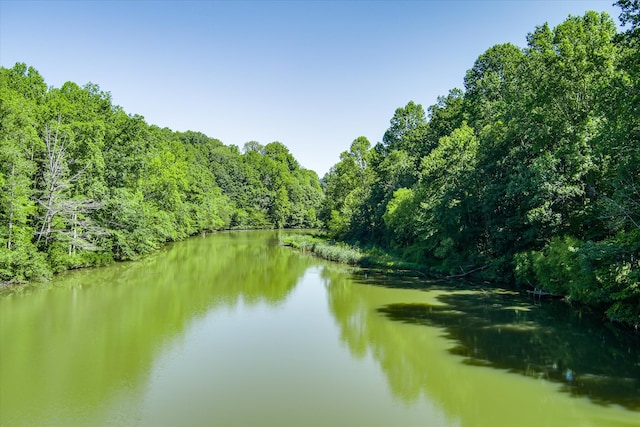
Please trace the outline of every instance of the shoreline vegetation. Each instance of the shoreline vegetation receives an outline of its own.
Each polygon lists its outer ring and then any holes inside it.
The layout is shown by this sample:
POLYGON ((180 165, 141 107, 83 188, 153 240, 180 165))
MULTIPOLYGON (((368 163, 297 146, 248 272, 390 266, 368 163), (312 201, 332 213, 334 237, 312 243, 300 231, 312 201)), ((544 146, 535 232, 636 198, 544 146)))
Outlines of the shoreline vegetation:
POLYGON ((180 132, 148 124, 142 116, 128 113, 112 102, 111 95, 92 82, 82 86, 68 81, 59 88, 48 86, 37 70, 20 62, 11 68, 0 67, 0 283, 19 283, 46 279, 61 271, 108 264, 115 261, 133 260, 154 252, 165 244, 209 232, 228 229, 310 228, 320 226, 317 214, 324 194, 316 172, 302 167, 284 144, 274 141, 265 145, 251 140, 241 148, 194 131, 180 132))
MULTIPOLYGON (((120 260, 111 259, 99 264, 81 265, 77 265, 67 269, 58 271, 52 274, 48 274, 34 277, 28 280, 20 279, 16 279, 0 281, 0 293, 8 289, 35 284, 48 282, 55 274, 67 271, 105 267, 112 264, 120 262, 129 262, 142 261, 145 257, 154 255, 161 247, 156 250, 146 253, 139 254, 134 257, 127 259, 118 259, 120 260)), ((162 246, 175 242, 190 238, 205 237, 212 234, 228 232, 248 232, 264 230, 277 230, 273 227, 264 228, 266 227, 236 227, 234 228, 228 228, 213 230, 205 230, 185 237, 180 239, 164 242, 162 246)), ((302 230, 299 228, 288 228, 287 230, 302 230)), ((303 229, 306 230, 318 230, 315 228, 303 229)))
POLYGON ((378 247, 364 248, 357 245, 351 245, 345 242, 331 239, 324 231, 312 231, 305 233, 287 234, 286 230, 279 237, 280 244, 306 253, 310 253, 322 259, 363 268, 375 269, 385 273, 413 276, 430 279, 456 279, 468 276, 480 269, 456 275, 445 275, 426 264, 407 261, 378 247))
POLYGON ((312 234, 282 234, 279 239, 281 244, 305 252, 310 252, 319 257, 330 261, 363 267, 375 267, 413 270, 420 271, 420 266, 416 264, 403 262, 379 251, 375 250, 364 250, 356 246, 330 239, 323 233, 316 232, 312 234))
MULTIPOLYGON (((282 234, 278 237, 281 245, 330 261, 362 268, 373 269, 385 274, 405 276, 412 276, 426 279, 454 281, 469 278, 473 284, 477 279, 483 282, 484 287, 498 286, 498 283, 491 283, 483 280, 479 273, 485 268, 477 268, 460 274, 450 275, 445 274, 425 264, 420 264, 404 260, 379 248, 363 248, 340 241, 332 240, 324 231, 312 231, 308 233, 282 234)), ((569 310, 587 310, 591 312, 598 313, 594 308, 580 301, 574 301, 568 296, 547 292, 540 288, 525 289, 514 284, 515 290, 537 299, 561 299, 566 302, 569 310)), ((638 327, 620 322, 615 322, 620 328, 638 331, 638 327)), ((603 321, 609 320, 604 314, 600 311, 603 321)))

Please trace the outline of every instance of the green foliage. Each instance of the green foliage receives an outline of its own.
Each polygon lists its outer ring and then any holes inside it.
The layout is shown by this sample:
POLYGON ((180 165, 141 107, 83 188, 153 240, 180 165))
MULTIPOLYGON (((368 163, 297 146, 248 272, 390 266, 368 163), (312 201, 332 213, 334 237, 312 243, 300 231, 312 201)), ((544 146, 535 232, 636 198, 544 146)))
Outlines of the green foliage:
POLYGON ((417 206, 415 195, 412 189, 404 188, 400 188, 394 192, 393 197, 387 205, 385 214, 383 216, 383 220, 388 229, 392 248, 398 248, 404 245, 410 245, 415 239, 415 234, 412 225, 413 219, 417 206))
POLYGON ((640 26, 640 0, 617 0, 614 4, 618 5, 622 10, 620 15, 620 19, 623 24, 630 24, 631 27, 629 31, 637 30, 640 26))
POLYGON ((28 243, 15 245, 10 250, 6 247, 0 247, 0 281, 12 283, 15 282, 22 282, 31 279, 42 279, 50 277, 51 271, 47 263, 45 255, 37 251, 34 245, 28 243))
POLYGON ((341 161, 335 165, 323 179, 324 191, 325 196, 319 216, 331 236, 337 238, 345 238, 350 231, 354 229, 354 224, 362 224, 366 222, 366 208, 364 204, 372 184, 372 179, 369 166, 372 155, 369 141, 364 137, 360 137, 352 142, 350 150, 340 154, 341 161))
POLYGON ((429 130, 425 112, 422 106, 411 101, 403 108, 398 108, 390 121, 390 126, 383 136, 383 143, 387 152, 395 150, 402 150, 408 152, 412 157, 417 159, 432 147, 425 146, 425 141, 426 135, 429 130))
POLYGON ((477 200, 473 191, 475 187, 471 177, 476 165, 476 156, 478 148, 478 141, 472 129, 464 122, 461 127, 453 131, 450 136, 441 138, 438 146, 427 156, 423 158, 420 183, 416 187, 420 202, 420 208, 414 222, 425 256, 442 260, 447 265, 446 269, 451 273, 458 270, 462 263, 468 263, 467 258, 472 258, 475 248, 473 244, 475 236, 474 220, 478 207, 477 200))
POLYGON ((322 258, 332 261, 346 264, 357 265, 367 268, 373 268, 385 270, 385 272, 415 275, 425 275, 426 266, 422 264, 409 262, 398 257, 389 252, 377 247, 362 249, 356 246, 349 245, 343 242, 327 239, 324 234, 285 234, 278 237, 282 245, 289 246, 304 252, 309 252, 322 258))
MULTIPOLYGON (((581 249, 583 268, 593 279, 592 283, 597 290, 594 294, 598 295, 598 291, 603 295, 597 302, 604 301, 606 309, 606 314, 610 319, 635 325, 640 325, 640 229, 636 229, 629 232, 621 232, 610 238, 600 242, 586 242, 581 249)), ((583 291, 585 302, 591 302, 592 296, 583 291)))
POLYGON ((640 57, 637 1, 619 1, 622 22, 631 27, 617 36, 614 22, 605 13, 588 12, 583 16, 570 16, 555 29, 543 24, 528 35, 526 49, 507 44, 491 47, 477 59, 464 78, 466 93, 456 88, 425 110, 413 101, 396 110, 381 143, 366 151, 365 162, 358 163, 354 147, 344 154, 324 179, 325 201, 320 215, 330 236, 367 246, 376 244, 446 275, 475 275, 487 280, 542 288, 603 310, 610 319, 635 325, 639 323, 637 239, 640 221, 640 57))
POLYGON ((280 238, 282 244, 304 251, 308 251, 313 253, 320 257, 328 260, 346 264, 357 264, 363 259, 363 253, 358 249, 339 242, 330 242, 324 239, 314 237, 307 235, 298 234, 282 236, 280 238))
POLYGON ((560 295, 571 295, 574 289, 581 291, 585 287, 587 278, 582 271, 580 263, 580 241, 571 237, 554 237, 543 250, 520 254, 516 258, 516 270, 521 276, 518 280, 524 280, 534 277, 544 290, 560 295))
POLYGON ((33 178, 37 170, 36 155, 43 147, 36 128, 39 113, 46 88, 43 80, 34 69, 23 64, 17 64, 13 69, 0 68, 0 281, 21 281, 34 277, 47 277, 50 273, 44 255, 38 251, 32 239, 34 235, 33 217, 38 209, 34 200, 35 190, 33 178))
POLYGON ((543 289, 556 294, 565 295, 572 300, 597 307, 602 307, 610 319, 634 325, 640 325, 640 232, 635 230, 628 233, 622 233, 600 242, 588 241, 584 242, 572 237, 554 237, 542 250, 519 254, 515 257, 517 278, 521 281, 535 280, 543 289))
POLYGON ((193 131, 181 133, 148 125, 142 117, 128 114, 111 102, 111 96, 92 83, 81 86, 68 81, 60 88, 48 88, 38 72, 22 63, 10 69, 0 68, 0 282, 31 280, 67 269, 103 264, 115 260, 133 259, 156 250, 164 243, 201 233, 229 228, 316 227, 323 194, 318 177, 313 171, 303 169, 282 143, 274 142, 263 146, 256 142, 247 143, 244 155, 237 148, 193 131))
POLYGON ((469 117, 469 121, 477 130, 498 120, 504 120, 510 102, 516 101, 518 94, 515 90, 515 79, 519 70, 524 64, 524 56, 523 51, 511 44, 495 45, 478 57, 473 66, 467 73, 464 80, 466 91, 464 96, 467 101, 469 117))

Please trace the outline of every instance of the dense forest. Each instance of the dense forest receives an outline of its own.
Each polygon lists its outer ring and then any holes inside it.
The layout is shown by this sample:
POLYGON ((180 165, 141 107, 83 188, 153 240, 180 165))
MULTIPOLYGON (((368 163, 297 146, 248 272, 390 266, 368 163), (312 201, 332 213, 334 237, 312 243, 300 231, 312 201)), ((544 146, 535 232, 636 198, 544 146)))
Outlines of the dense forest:
POLYGON ((196 132, 177 132, 147 124, 141 116, 128 114, 120 107, 113 104, 109 93, 90 83, 82 87, 69 81, 60 88, 49 88, 37 70, 20 62, 10 69, 0 67, 0 283, 16 282, 45 277, 62 270, 136 258, 154 250, 164 243, 204 232, 232 228, 317 227, 316 214, 323 196, 316 172, 302 168, 284 145, 278 142, 262 145, 256 142, 246 143, 242 150, 196 132))
POLYGON ((381 142, 374 146, 364 137, 357 138, 323 179, 325 195, 320 215, 331 237, 363 246, 380 247, 392 251, 407 260, 427 265, 432 272, 447 276, 467 276, 482 280, 541 289, 602 310, 612 320, 640 326, 640 8, 637 0, 619 0, 625 31, 618 35, 614 21, 605 13, 588 12, 583 17, 571 16, 555 28, 543 24, 528 35, 525 49, 509 44, 495 45, 479 56, 464 78, 464 90, 455 89, 427 109, 413 102, 397 109, 381 142))

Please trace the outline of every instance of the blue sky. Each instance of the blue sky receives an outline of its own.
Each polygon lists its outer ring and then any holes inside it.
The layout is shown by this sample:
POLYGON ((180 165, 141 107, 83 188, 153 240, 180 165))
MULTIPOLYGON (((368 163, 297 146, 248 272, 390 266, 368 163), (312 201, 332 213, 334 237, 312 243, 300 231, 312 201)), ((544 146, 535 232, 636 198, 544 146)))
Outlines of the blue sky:
POLYGON ((620 10, 609 1, 510 0, 494 1, 475 0, 459 1, 204 1, 23 1, 0 0, 0 65, 8 68, 21 61, 36 68, 50 86, 60 87, 65 81, 96 83, 130 114, 141 114, 149 123, 179 131, 195 130, 239 147, 252 140, 265 144, 276 140, 284 143, 303 166, 324 175, 357 136, 365 135, 373 145, 381 139, 395 110, 412 100, 426 108, 455 87, 463 87, 463 77, 479 55, 495 44, 510 42, 524 48, 527 34, 546 21, 553 27, 570 15, 583 15, 586 10, 606 11, 616 20, 620 10))

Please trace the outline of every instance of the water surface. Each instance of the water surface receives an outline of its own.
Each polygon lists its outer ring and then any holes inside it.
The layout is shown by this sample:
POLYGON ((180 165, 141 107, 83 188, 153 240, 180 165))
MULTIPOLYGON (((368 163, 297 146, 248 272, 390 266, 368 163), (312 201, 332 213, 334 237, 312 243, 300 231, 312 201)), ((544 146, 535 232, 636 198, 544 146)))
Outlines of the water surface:
POLYGON ((477 287, 379 275, 325 262, 277 245, 276 232, 220 233, 177 243, 144 260, 59 275, 50 285, 6 290, 0 296, 0 425, 273 426, 640 426, 640 366, 638 336, 613 329, 552 303, 541 303, 504 291, 483 290, 477 287))

